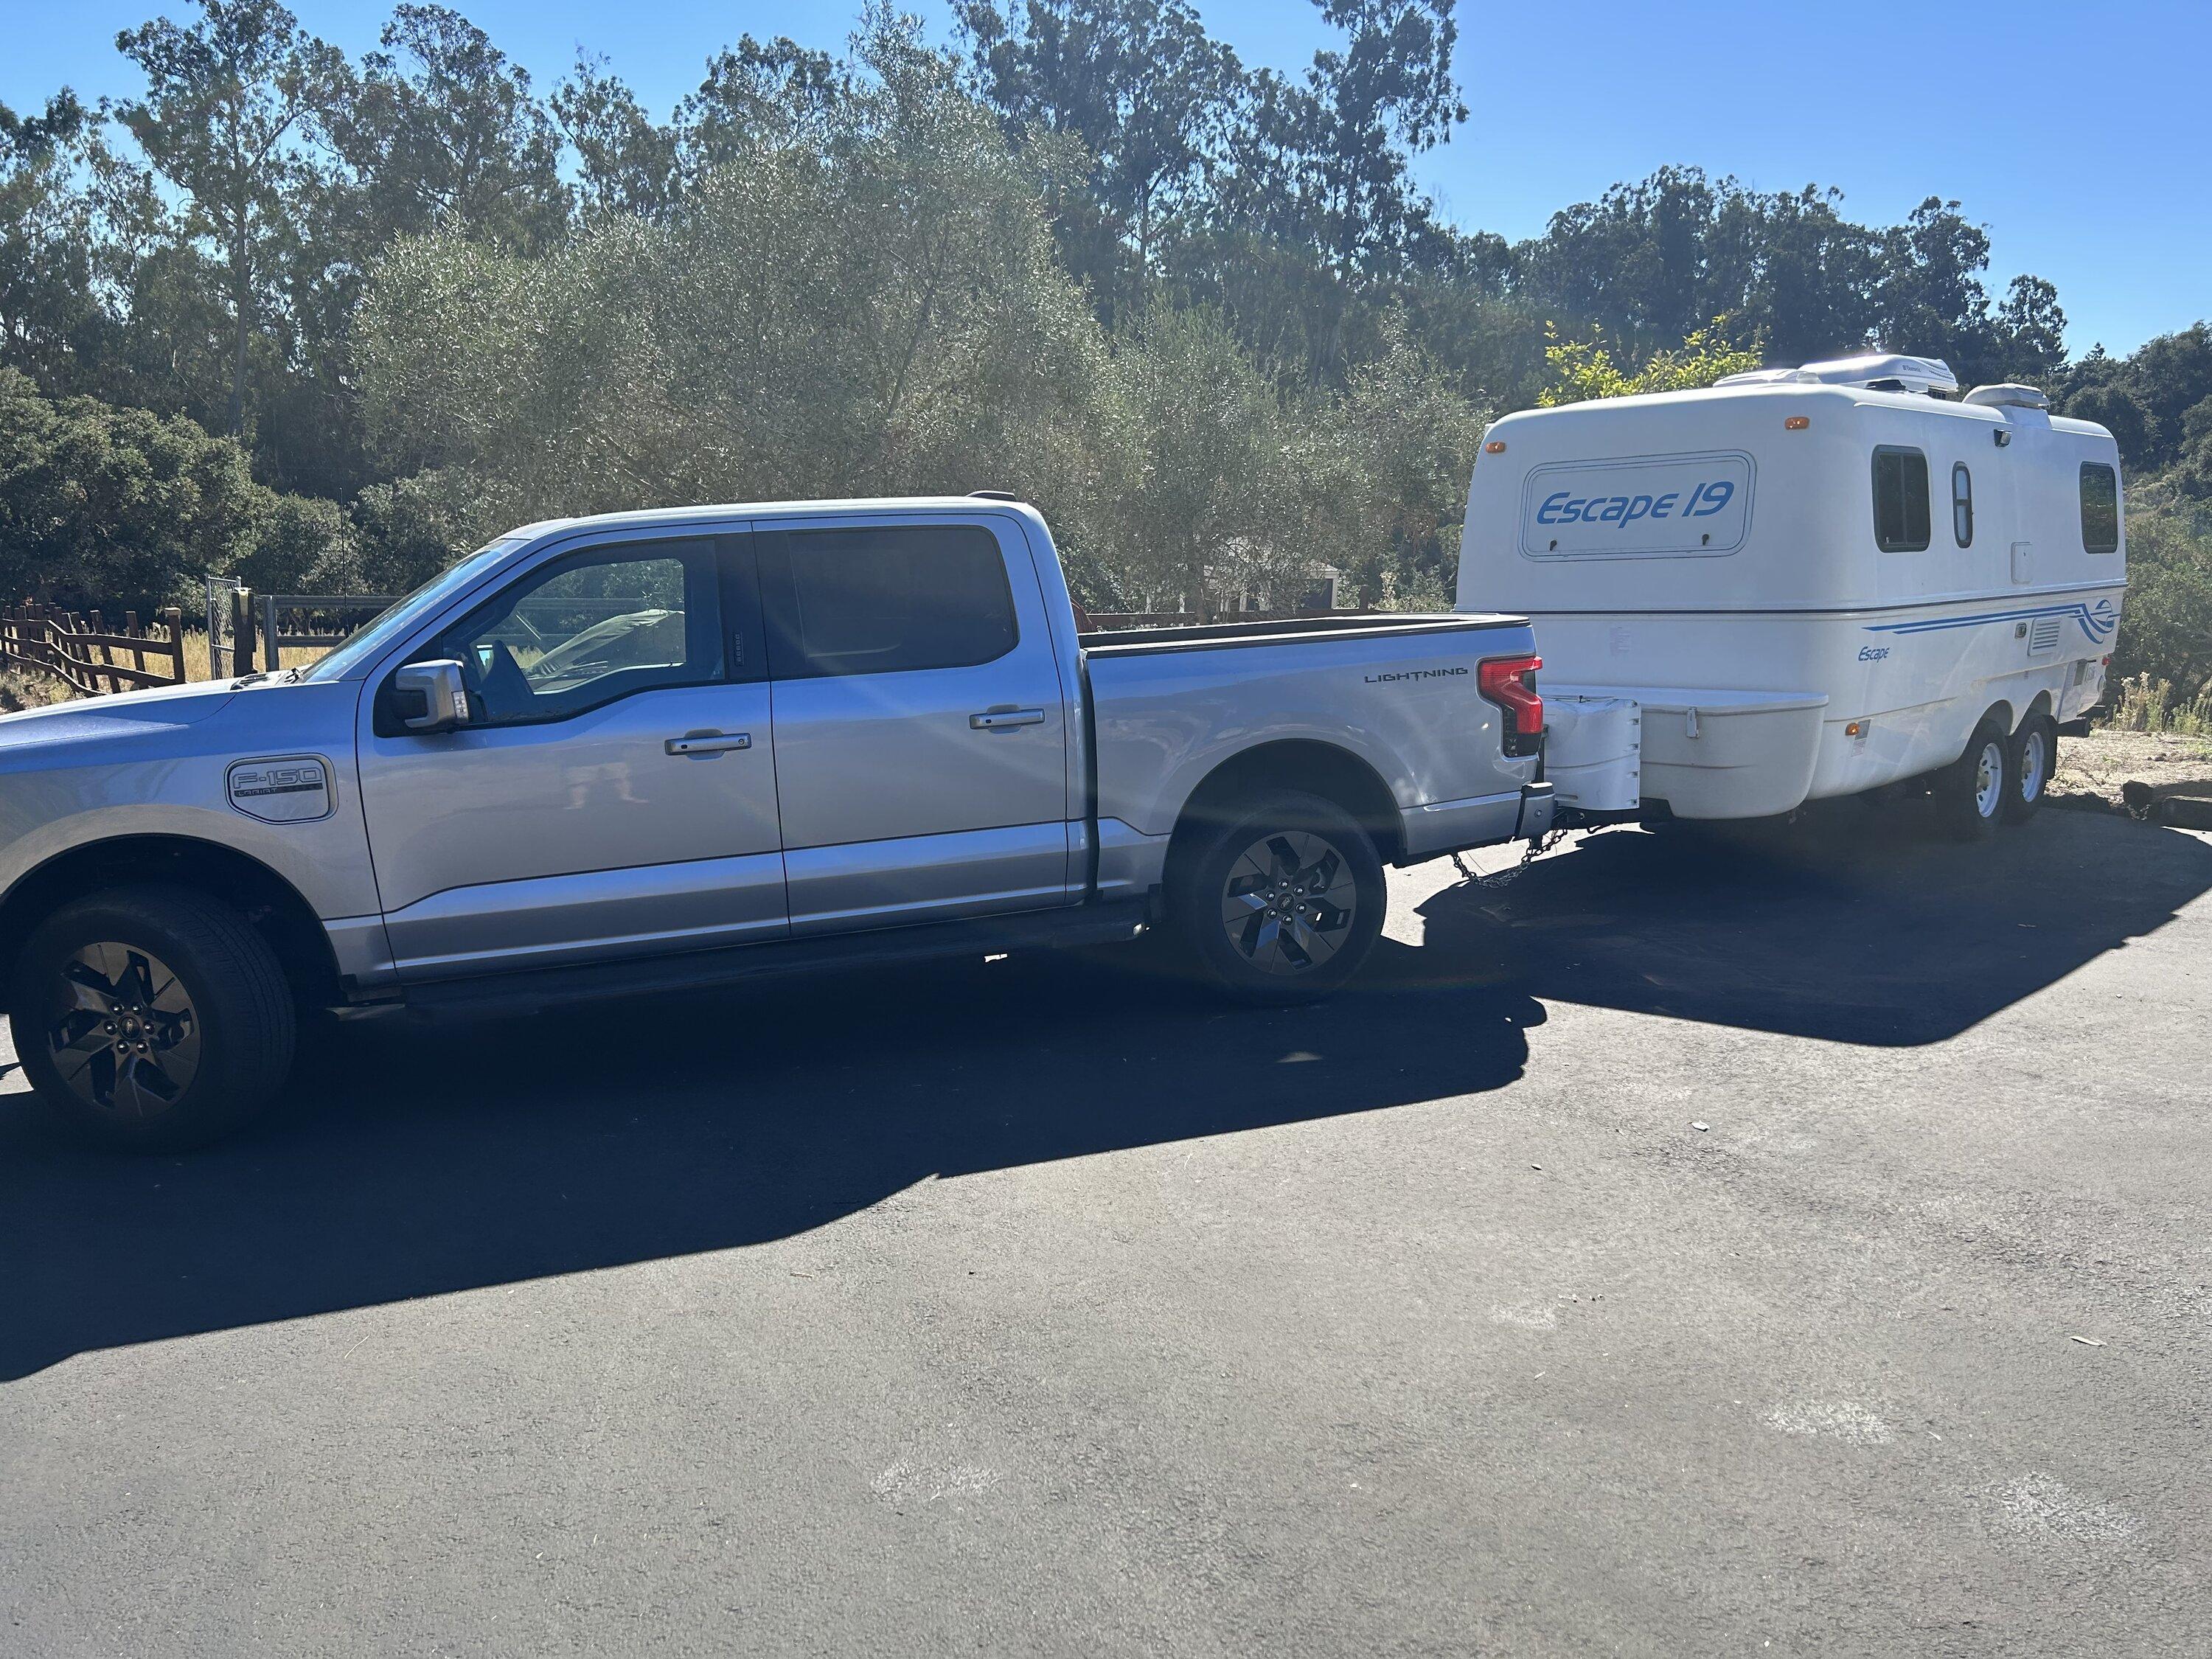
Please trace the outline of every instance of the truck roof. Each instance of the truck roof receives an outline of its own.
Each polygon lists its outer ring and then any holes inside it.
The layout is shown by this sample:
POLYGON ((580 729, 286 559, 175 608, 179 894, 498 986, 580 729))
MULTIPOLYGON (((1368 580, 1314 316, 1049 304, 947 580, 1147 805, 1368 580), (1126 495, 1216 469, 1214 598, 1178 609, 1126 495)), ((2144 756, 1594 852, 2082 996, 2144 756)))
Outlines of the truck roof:
POLYGON ((920 495, 899 497, 864 497, 727 503, 652 508, 550 519, 518 526, 507 533, 517 537, 534 537, 551 531, 586 526, 628 529, 738 517, 781 517, 884 512, 968 513, 1009 508, 1033 514, 1036 509, 1025 502, 1000 496, 920 495))

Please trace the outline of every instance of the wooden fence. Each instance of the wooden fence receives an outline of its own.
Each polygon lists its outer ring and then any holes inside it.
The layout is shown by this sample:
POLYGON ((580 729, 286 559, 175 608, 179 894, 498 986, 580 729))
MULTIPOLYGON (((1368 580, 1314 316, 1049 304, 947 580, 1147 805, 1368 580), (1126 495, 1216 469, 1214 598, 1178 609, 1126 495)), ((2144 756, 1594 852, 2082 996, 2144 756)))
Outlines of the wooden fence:
POLYGON ((56 676, 78 692, 90 694, 180 683, 185 679, 181 611, 172 606, 159 612, 158 633, 142 628, 137 611, 124 611, 119 629, 109 629, 101 611, 78 613, 28 601, 0 611, 0 657, 9 665, 56 676))
POLYGON ((295 649, 325 650, 340 643, 401 597, 389 594, 293 595, 259 593, 226 579, 208 579, 206 611, 210 675, 216 678, 283 666, 283 653, 295 649))

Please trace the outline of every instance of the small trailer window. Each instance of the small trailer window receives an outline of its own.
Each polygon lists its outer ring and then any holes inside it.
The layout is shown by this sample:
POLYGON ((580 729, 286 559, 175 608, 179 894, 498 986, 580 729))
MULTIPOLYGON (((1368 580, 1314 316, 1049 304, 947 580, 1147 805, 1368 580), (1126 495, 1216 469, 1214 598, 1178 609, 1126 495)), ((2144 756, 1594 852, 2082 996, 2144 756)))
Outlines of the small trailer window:
POLYGON ((1952 473, 1952 489, 1954 541, 1961 550, 1971 546, 1973 538, 1973 507, 1970 471, 1964 463, 1954 464, 1952 473))
POLYGON ((1928 463, 1924 453, 1917 448, 1884 446, 1876 447, 1873 459, 1874 506, 1878 546, 1884 550, 1925 550, 1931 544, 1930 491, 1928 463))
POLYGON ((2117 475, 2114 468, 2106 464, 2083 463, 2080 470, 2080 489, 2082 538, 2085 550, 2094 555, 2117 551, 2120 535, 2117 475))

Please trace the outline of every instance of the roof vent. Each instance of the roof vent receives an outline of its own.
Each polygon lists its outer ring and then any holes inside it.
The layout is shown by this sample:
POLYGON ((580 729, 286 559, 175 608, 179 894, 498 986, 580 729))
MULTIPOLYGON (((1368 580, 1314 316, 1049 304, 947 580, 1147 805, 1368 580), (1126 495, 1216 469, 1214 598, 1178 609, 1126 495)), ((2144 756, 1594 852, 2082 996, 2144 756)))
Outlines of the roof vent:
POLYGON ((1721 386, 1759 385, 1828 385, 1932 395, 1958 392, 1957 378, 1944 361, 1874 352, 1850 358, 1808 363, 1796 368, 1764 369, 1727 376, 1715 383, 1721 386))
POLYGON ((983 489, 969 491, 969 498, 1011 502, 1018 501, 1020 498, 1013 492, 1003 489, 983 489))
POLYGON ((2051 406, 2050 398, 2040 390, 2023 385, 2006 383, 1976 387, 1966 394, 1962 401, 1966 404, 1995 407, 2015 407, 2047 411, 2051 406))

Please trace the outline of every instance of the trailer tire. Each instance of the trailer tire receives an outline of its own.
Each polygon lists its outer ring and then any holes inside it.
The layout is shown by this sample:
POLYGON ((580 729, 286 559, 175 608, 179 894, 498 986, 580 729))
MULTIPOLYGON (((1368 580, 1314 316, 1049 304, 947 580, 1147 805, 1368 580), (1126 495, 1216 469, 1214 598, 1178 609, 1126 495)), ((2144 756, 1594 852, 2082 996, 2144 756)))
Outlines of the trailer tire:
POLYGON ((274 950, 234 907, 188 888, 150 884, 106 890, 59 908, 30 933, 18 957, 9 989, 8 1008, 20 1061, 42 1102, 81 1137, 118 1149, 170 1150, 204 1143, 231 1131, 267 1103, 290 1070, 296 1041, 295 998, 274 950))
POLYGON ((1358 969, 1381 933, 1388 894, 1382 863, 1372 837, 1348 811, 1329 799, 1301 792, 1280 791, 1232 805, 1212 822, 1193 825, 1188 846, 1178 849, 1166 883, 1167 926, 1186 961, 1224 996, 1246 1004, 1281 1006, 1310 1001, 1334 991, 1358 969))
POLYGON ((2008 777, 2003 810, 2006 821, 2022 823, 2033 817, 2042 805, 2057 762, 2057 724, 2046 715, 2036 713, 2025 720, 2012 739, 2008 754, 2008 777))
POLYGON ((1977 728, 1960 758, 1936 775, 1932 790, 1943 825, 1954 837, 1966 841, 1982 841, 1990 837, 2004 816, 2010 790, 2011 744, 2003 729, 1993 721, 1986 721, 1977 728))

